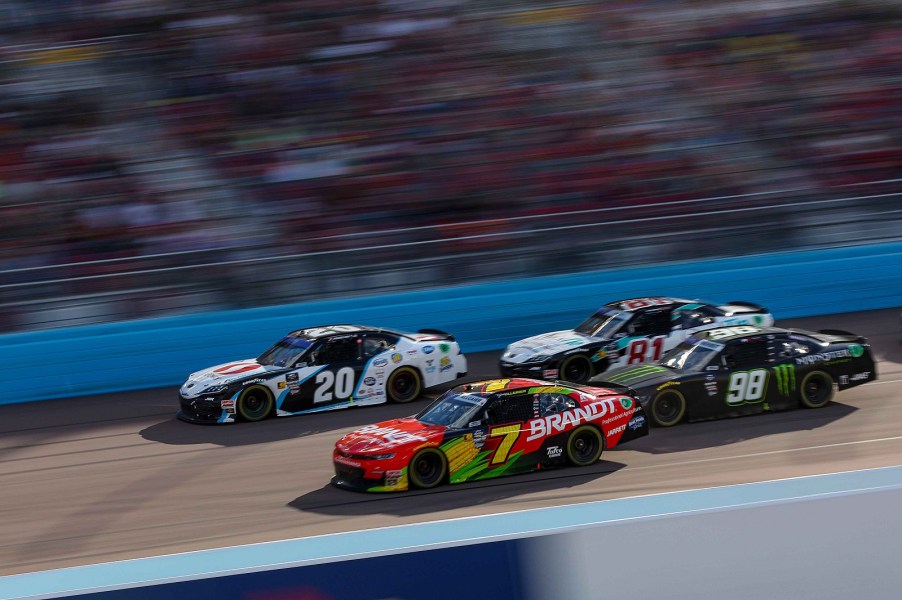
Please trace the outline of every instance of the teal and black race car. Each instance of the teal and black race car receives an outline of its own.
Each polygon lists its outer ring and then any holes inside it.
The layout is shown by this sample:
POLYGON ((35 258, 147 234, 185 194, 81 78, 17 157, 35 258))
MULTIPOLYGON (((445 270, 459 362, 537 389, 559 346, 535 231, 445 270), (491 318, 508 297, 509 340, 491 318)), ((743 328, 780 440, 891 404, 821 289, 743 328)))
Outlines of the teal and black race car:
POLYGON ((663 354, 697 331, 718 326, 748 325, 769 326, 775 322, 767 308, 752 303, 736 301, 721 305, 692 300, 664 297, 646 297, 611 302, 603 306, 575 329, 541 334, 510 344, 500 358, 500 370, 503 376, 517 376, 582 383, 611 367, 658 361, 663 354))
POLYGON ((217 365, 192 373, 180 389, 178 418, 193 423, 231 423, 237 421, 257 421, 273 416, 286 416, 390 402, 403 403, 415 400, 425 388, 448 383, 467 374, 467 361, 453 335, 430 329, 409 333, 374 327, 340 324, 308 328, 292 331, 259 356, 217 365))
POLYGON ((824 330, 819 332, 771 327, 734 326, 705 330, 692 335, 666 354, 659 363, 615 368, 590 380, 594 386, 626 389, 639 399, 652 423, 663 427, 675 425, 683 420, 696 421, 790 409, 798 407, 821 408, 833 399, 836 390, 844 390, 876 379, 875 363, 866 338, 844 331, 824 330))

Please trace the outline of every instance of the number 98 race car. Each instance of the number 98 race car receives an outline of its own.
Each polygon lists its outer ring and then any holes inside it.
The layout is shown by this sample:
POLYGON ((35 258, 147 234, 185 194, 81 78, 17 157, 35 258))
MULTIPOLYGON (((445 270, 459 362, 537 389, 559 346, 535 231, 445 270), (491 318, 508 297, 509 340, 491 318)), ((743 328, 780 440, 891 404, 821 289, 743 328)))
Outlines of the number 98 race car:
POLYGON ((636 395, 653 423, 659 426, 672 426, 684 420, 695 421, 791 409, 796 407, 819 408, 826 406, 833 398, 836 390, 843 390, 875 380, 877 376, 873 356, 866 338, 848 332, 835 330, 811 331, 770 327, 738 326, 712 329, 698 332, 665 355, 659 363, 614 368, 592 379, 592 384, 624 390, 636 395))
POLYGON ((723 305, 716 305, 699 301, 664 297, 648 297, 616 301, 604 305, 575 329, 551 332, 524 339, 509 345, 500 359, 500 370, 503 376, 532 377, 549 380, 553 379, 581 383, 611 367, 658 361, 660 357, 694 332, 713 327, 746 325, 767 326, 774 324, 774 318, 766 308, 752 303, 736 301, 723 305))
POLYGON ((180 410, 177 418, 194 423, 229 423, 237 420, 258 421, 271 415, 285 416, 390 402, 406 403, 416 399, 425 388, 452 381, 467 374, 467 362, 454 336, 435 330, 422 330, 415 334, 355 325, 333 325, 293 331, 257 358, 230 362, 192 373, 179 390, 180 410))

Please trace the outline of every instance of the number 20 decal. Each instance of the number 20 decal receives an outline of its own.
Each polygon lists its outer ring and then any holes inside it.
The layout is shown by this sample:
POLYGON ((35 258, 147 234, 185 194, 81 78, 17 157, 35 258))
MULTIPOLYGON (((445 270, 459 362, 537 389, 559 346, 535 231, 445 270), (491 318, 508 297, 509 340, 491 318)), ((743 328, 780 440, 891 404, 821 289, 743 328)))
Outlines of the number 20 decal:
POLYGON ((521 424, 515 424, 493 428, 489 433, 489 437, 503 437, 496 450, 490 462, 491 466, 506 462, 511 449, 521 433, 521 424))
POLYGON ((319 372, 316 376, 315 382, 318 386, 315 392, 313 402, 318 403, 328 402, 334 399, 340 400, 350 397, 353 392, 354 384, 354 369, 350 367, 343 367, 336 372, 325 370, 319 372))
POLYGON ((749 402, 756 402, 761 401, 765 393, 768 371, 764 369, 759 369, 755 370, 735 372, 731 374, 726 399, 727 403, 733 405, 749 402))

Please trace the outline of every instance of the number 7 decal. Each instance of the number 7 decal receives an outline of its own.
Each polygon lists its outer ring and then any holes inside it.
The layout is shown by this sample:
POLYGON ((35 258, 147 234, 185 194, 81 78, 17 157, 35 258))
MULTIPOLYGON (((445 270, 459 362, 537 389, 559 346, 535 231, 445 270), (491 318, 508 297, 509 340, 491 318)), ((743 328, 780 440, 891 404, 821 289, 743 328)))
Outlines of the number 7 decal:
POLYGON ((491 465, 497 465, 506 462, 511 449, 521 434, 521 423, 514 424, 493 428, 489 433, 489 437, 503 437, 496 450, 490 462, 491 465))

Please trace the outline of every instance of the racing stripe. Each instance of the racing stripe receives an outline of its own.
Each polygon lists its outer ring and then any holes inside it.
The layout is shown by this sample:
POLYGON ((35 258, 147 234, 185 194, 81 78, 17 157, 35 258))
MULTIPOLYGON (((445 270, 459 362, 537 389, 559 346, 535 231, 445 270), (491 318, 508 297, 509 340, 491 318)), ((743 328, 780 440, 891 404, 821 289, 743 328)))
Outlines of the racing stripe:
MULTIPOLYGON (((298 379, 297 385, 299 386, 306 381, 324 369, 327 366, 323 365, 325 366, 320 366, 320 368, 312 372, 302 379, 298 379)), ((280 411, 283 402, 288 393, 287 384, 286 385, 286 389, 279 397, 276 402, 276 409, 280 411)), ((290 414, 300 414, 298 413, 287 413, 290 414)))

